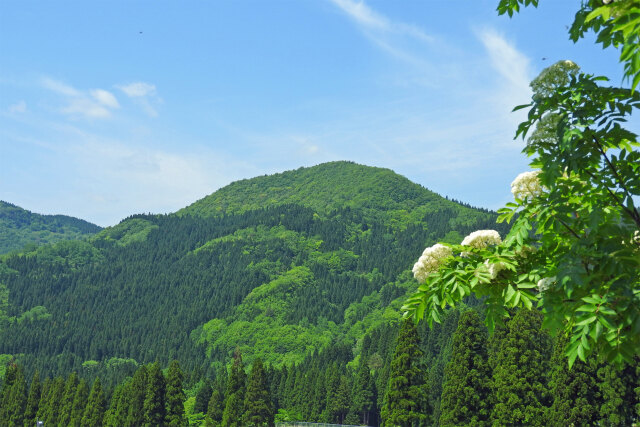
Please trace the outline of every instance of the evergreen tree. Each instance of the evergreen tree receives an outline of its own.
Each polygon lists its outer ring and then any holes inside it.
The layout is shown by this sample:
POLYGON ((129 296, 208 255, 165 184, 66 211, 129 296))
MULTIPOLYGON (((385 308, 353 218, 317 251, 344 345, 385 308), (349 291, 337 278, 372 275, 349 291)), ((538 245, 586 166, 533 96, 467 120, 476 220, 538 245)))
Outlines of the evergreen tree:
POLYGON ((9 405, 13 385, 17 376, 18 368, 17 364, 12 362, 6 367, 4 379, 0 388, 0 425, 8 425, 10 420, 9 405))
POLYGON ((550 340, 546 332, 541 330, 542 316, 538 311, 521 309, 517 311, 512 320, 508 322, 506 335, 500 344, 496 356, 496 364, 493 373, 493 390, 495 402, 491 417, 493 424, 504 425, 544 425, 545 406, 548 402, 548 393, 546 379, 548 372, 550 349, 550 340))
POLYGON ((72 372, 67 378, 67 379, 61 401, 59 402, 60 408, 60 413, 58 422, 60 426, 68 426, 70 423, 71 415, 73 408, 73 403, 78 383, 78 378, 76 373, 72 372))
POLYGON ((16 373, 9 395, 9 399, 6 412, 8 416, 8 426, 15 427, 22 427, 24 420, 24 414, 27 402, 27 387, 26 382, 22 368, 18 366, 16 373))
POLYGON ((564 335, 560 335, 555 339, 554 351, 551 361, 551 375, 549 386, 553 402, 548 411, 547 423, 551 425, 591 425, 596 423, 599 417, 598 408, 599 395, 597 385, 597 367, 594 360, 589 360, 585 363, 577 359, 570 370, 564 352, 568 340, 564 335))
POLYGON ((52 382, 47 395, 47 400, 44 406, 44 411, 43 416, 41 419, 46 426, 53 425, 57 425, 60 411, 59 402, 64 392, 65 381, 61 376, 57 376, 52 382))
POLYGON ((89 388, 87 383, 84 378, 79 381, 73 401, 69 424, 70 427, 79 427, 81 424, 83 415, 87 405, 88 401, 89 392, 89 388))
POLYGON ((127 403, 127 414, 125 426, 141 426, 144 422, 144 404, 146 396, 148 377, 148 370, 146 366, 142 364, 136 371, 128 388, 127 393, 123 397, 127 403))
POLYGON ((115 389, 112 396, 109 409, 105 412, 105 416, 103 422, 106 427, 120 427, 126 425, 128 409, 128 405, 127 396, 129 395, 130 383, 120 383, 115 389))
POLYGON ((216 426, 221 425, 223 417, 223 412, 225 407, 224 396, 218 389, 214 389, 209 400, 207 408, 207 425, 216 426))
POLYGON ((243 420, 244 425, 253 427, 274 426, 274 415, 268 388, 266 375, 263 364, 259 357, 253 363, 252 368, 249 375, 244 405, 245 409, 243 420))
POLYGON ((212 388, 210 382, 206 379, 201 382, 201 383, 197 391, 193 411, 195 413, 203 412, 201 413, 207 413, 207 409, 208 403, 211 397, 212 392, 212 388))
POLYGON ((51 378, 47 377, 44 382, 42 386, 40 397, 38 404, 38 409, 36 415, 36 421, 42 421, 45 419, 45 415, 47 411, 48 406, 49 394, 52 392, 53 382, 51 378))
POLYGON ((636 397, 639 385, 635 367, 627 364, 622 367, 607 364, 600 367, 597 374, 598 378, 598 389, 601 395, 601 405, 599 411, 599 425, 608 426, 631 425, 634 421, 636 414, 636 406, 639 402, 636 397))
POLYGON ((185 395, 182 387, 183 379, 183 374, 177 360, 174 360, 170 363, 168 371, 166 393, 167 415, 167 425, 172 426, 185 426, 188 424, 184 413, 184 407, 185 395))
POLYGON ((369 425, 370 413, 374 410, 375 402, 375 387, 366 358, 361 355, 360 361, 356 378, 354 383, 353 394, 353 401, 351 409, 356 414, 358 414, 358 421, 366 425, 369 425))
POLYGON ((461 315, 458 323, 458 327, 453 337, 452 357, 445 370, 446 381, 443 390, 440 409, 440 425, 444 426, 471 425, 483 426, 488 424, 490 410, 488 403, 490 393, 491 373, 488 366, 487 341, 487 332, 476 311, 470 310, 461 315))
POLYGON ((81 421, 81 426, 86 427, 101 426, 103 421, 106 403, 100 380, 96 378, 90 391, 86 406, 81 421))
POLYGON ((39 402, 40 401, 42 385, 41 385, 39 376, 39 372, 37 369, 34 373, 29 390, 29 393, 26 406, 24 418, 24 422, 25 426, 32 426, 36 425, 37 419, 37 414, 39 402))
POLYGON ((426 422, 428 410, 427 403, 424 398, 426 394, 424 372, 420 363, 422 352, 419 347, 419 338, 415 324, 410 319, 405 319, 402 323, 390 368, 388 388, 385 397, 384 405, 380 414, 385 425, 408 427, 417 425, 426 422))
POLYGON ((165 424, 166 414, 166 381, 158 363, 154 362, 148 369, 148 380, 143 409, 144 415, 144 425, 149 427, 154 426, 160 426, 165 424))
POLYGON ((240 352, 236 350, 227 385, 227 390, 225 398, 225 406, 223 414, 222 423, 222 427, 240 427, 242 416, 244 412, 244 400, 246 385, 246 375, 240 352))

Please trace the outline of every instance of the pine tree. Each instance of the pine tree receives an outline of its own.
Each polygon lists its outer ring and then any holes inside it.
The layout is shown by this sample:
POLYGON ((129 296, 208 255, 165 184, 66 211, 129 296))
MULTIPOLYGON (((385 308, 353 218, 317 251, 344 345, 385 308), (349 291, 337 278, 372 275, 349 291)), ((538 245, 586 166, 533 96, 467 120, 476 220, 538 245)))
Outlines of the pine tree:
POLYGON ((87 405, 89 393, 89 388, 87 383, 84 378, 79 381, 73 401, 69 424, 70 427, 80 427, 84 411, 87 405))
POLYGON ((36 425, 37 419, 37 415, 38 407, 41 396, 41 392, 42 386, 40 382, 39 373, 37 369, 34 374, 32 379, 26 406, 24 418, 24 422, 25 426, 31 426, 36 425))
POLYGON ((517 311, 514 317, 508 322, 506 335, 499 345, 499 349, 496 354, 495 367, 493 374, 493 390, 495 405, 492 412, 491 419, 493 424, 504 425, 544 425, 545 407, 548 403, 548 392, 546 380, 548 370, 550 351, 550 340, 546 332, 541 330, 542 316, 538 311, 521 309, 517 311))
POLYGON ((106 403, 100 380, 96 378, 90 391, 86 406, 81 421, 81 426, 86 427, 101 426, 103 421, 106 403))
POLYGON ((70 424, 71 414, 73 408, 73 404, 74 398, 76 394, 76 390, 78 383, 78 378, 76 373, 72 372, 67 378, 67 379, 61 401, 59 403, 60 407, 60 411, 58 423, 62 426, 67 426, 70 424))
POLYGON ((9 395, 9 399, 7 409, 8 419, 9 421, 7 425, 11 427, 22 427, 24 420, 24 413, 26 408, 27 398, 27 387, 26 382, 22 368, 18 367, 9 395))
POLYGON ((407 427, 426 422, 428 410, 427 403, 424 398, 426 394, 424 372, 420 363, 422 352, 419 347, 419 338, 415 324, 407 318, 402 324, 390 368, 388 387, 381 413, 382 419, 385 425, 407 427))
POLYGON ((42 386, 39 403, 38 404, 38 409, 36 415, 36 421, 42 421, 45 419, 45 415, 48 409, 49 394, 52 392, 53 382, 51 378, 47 377, 44 382, 42 386))
POLYGON ((165 424, 166 412, 166 381, 158 363, 154 362, 148 369, 148 380, 143 409, 144 415, 144 426, 160 426, 165 424))
POLYGON ((201 382, 201 383, 197 391, 193 411, 195 413, 200 413, 198 412, 206 413, 208 404, 212 393, 212 388, 210 382, 206 379, 201 382))
POLYGON ((553 402, 547 413, 547 423, 551 425, 591 425, 596 423, 598 419, 598 407, 599 395, 597 387, 597 368, 595 360, 588 360, 587 363, 577 359, 570 370, 564 351, 568 339, 563 335, 559 335, 555 342, 554 351, 550 366, 551 376, 549 387, 553 402))
POLYGON ((127 396, 129 395, 130 387, 130 383, 125 383, 118 384, 113 393, 109 409, 105 412, 105 416, 103 422, 106 427, 119 427, 126 426, 128 407, 128 401, 127 396))
POLYGON ((45 411, 41 419, 46 426, 53 425, 57 425, 60 411, 59 404, 58 403, 64 394, 65 380, 60 376, 54 378, 47 394, 47 400, 44 406, 45 411))
POLYGON ((16 378, 18 370, 18 366, 12 362, 6 367, 4 379, 0 388, 0 425, 8 425, 10 419, 9 406, 12 388, 16 378))
POLYGON ((257 358, 254 362, 249 375, 244 404, 245 410, 243 417, 243 425, 254 427, 270 426, 274 426, 274 415, 269 394, 266 374, 261 359, 257 358))
POLYGON ((458 327, 453 337, 452 357, 447 366, 445 372, 446 380, 443 389, 440 407, 440 425, 445 426, 470 425, 488 425, 489 412, 488 401, 491 390, 491 373, 488 366, 487 341, 487 332, 476 311, 470 310, 461 315, 458 323, 458 327))
POLYGON ((183 379, 183 374, 177 360, 173 360, 169 366, 167 379, 166 396, 167 413, 166 415, 167 425, 172 426, 185 426, 188 424, 184 413, 184 407, 185 395, 182 387, 183 379))
POLYGON ((223 416, 223 412, 225 407, 224 396, 218 389, 214 389, 209 400, 207 408, 207 417, 208 425, 215 426, 219 426, 222 422, 223 416))
POLYGON ((223 414, 222 423, 223 427, 241 427, 241 419, 244 412, 244 398, 246 386, 246 375, 240 352, 236 351, 234 355, 234 362, 231 368, 225 400, 225 406, 223 414))
POLYGON ((358 421, 368 426, 371 411, 374 409, 375 400, 375 393, 373 380, 370 374, 370 370, 367 364, 367 360, 361 355, 359 366, 353 389, 353 396, 352 411, 356 414, 358 414, 358 421))
POLYGON ((127 414, 125 426, 141 426, 144 422, 144 403, 146 395, 148 379, 148 370, 146 366, 142 364, 136 371, 129 386, 126 395, 123 394, 123 397, 127 403, 127 414))

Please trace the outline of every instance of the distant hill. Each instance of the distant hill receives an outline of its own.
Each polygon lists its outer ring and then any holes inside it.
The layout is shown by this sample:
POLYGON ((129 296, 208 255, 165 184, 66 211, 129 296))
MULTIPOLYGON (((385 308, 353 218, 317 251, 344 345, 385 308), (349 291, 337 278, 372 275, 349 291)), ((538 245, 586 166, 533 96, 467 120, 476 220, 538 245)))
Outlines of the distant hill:
POLYGON ((505 233, 504 225, 495 225, 496 214, 462 205, 442 197, 389 170, 342 161, 234 182, 173 215, 136 215, 85 240, 63 242, 0 258, 0 295, 8 292, 8 305, 0 308, 0 353, 15 355, 30 369, 38 368, 42 374, 84 368, 107 376, 120 369, 156 360, 165 363, 176 357, 187 370, 209 370, 227 360, 237 347, 248 363, 257 356, 274 365, 298 363, 307 356, 338 341, 352 345, 368 331, 399 318, 402 300, 418 286, 409 271, 425 246, 444 240, 459 243, 465 234, 478 229, 495 228, 505 233))
POLYGON ((0 201, 0 254, 22 249, 28 244, 40 245, 65 240, 77 239, 82 236, 96 233, 101 230, 101 227, 80 219, 62 215, 43 215, 34 213, 7 202, 0 201))

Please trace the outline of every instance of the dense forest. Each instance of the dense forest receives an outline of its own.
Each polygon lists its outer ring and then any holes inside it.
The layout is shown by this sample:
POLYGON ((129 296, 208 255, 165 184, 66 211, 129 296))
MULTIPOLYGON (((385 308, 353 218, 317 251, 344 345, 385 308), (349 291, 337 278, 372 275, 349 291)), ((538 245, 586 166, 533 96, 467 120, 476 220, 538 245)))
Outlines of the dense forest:
POLYGON ((100 227, 83 220, 63 215, 44 215, 36 214, 4 201, 0 201, 0 254, 23 249, 28 245, 39 245, 66 240, 78 239, 83 236, 94 234, 100 231, 100 227))
POLYGON ((355 348, 345 342, 339 342, 307 357, 300 363, 278 367, 263 363, 259 356, 247 367, 239 350, 234 353, 228 367, 221 367, 214 375, 188 379, 175 359, 163 370, 158 363, 140 365, 122 382, 106 390, 98 377, 89 383, 82 372, 42 379, 36 370, 29 383, 21 366, 10 361, 0 392, 0 425, 34 425, 39 419, 44 425, 113 426, 161 425, 265 426, 280 422, 304 421, 376 426, 380 424, 405 426, 430 425, 603 425, 608 426, 631 425, 640 415, 640 359, 621 370, 605 364, 579 362, 570 370, 562 354, 563 338, 552 339, 541 327, 541 315, 534 311, 517 311, 506 324, 489 338, 483 322, 481 305, 449 311, 444 323, 431 331, 408 320, 384 325, 364 335, 355 348))
POLYGON ((497 214, 443 198, 386 169, 372 168, 344 161, 236 182, 172 215, 136 215, 84 239, 30 247, 0 257, 0 425, 28 425, 39 419, 47 425, 269 425, 275 421, 311 421, 366 425, 480 425, 547 424, 560 419, 575 420, 574 424, 621 425, 638 418, 640 389, 638 365, 619 371, 607 365, 577 365, 569 372, 557 344, 542 329, 536 312, 514 312, 511 321, 487 338, 482 301, 468 299, 465 306, 449 311, 443 323, 432 330, 401 321, 400 306, 417 285, 409 269, 424 248, 438 241, 458 243, 473 230, 492 228, 506 235, 506 225, 495 223, 497 214))

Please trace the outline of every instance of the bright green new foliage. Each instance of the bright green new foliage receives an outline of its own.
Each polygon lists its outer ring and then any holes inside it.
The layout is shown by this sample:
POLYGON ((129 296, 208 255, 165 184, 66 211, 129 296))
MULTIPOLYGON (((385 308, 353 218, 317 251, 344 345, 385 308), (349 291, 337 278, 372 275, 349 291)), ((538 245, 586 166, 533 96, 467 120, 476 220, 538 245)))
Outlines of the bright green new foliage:
MULTIPOLYGON (((634 90, 640 81, 640 0, 606 2, 591 0, 582 2, 570 31, 574 42, 592 29, 603 47, 615 46, 620 49, 625 75, 632 84, 628 88, 607 86, 608 79, 578 72, 577 66, 570 61, 563 61, 543 71, 531 85, 534 92, 531 104, 515 108, 530 108, 527 121, 520 124, 515 137, 531 135, 523 151, 531 160, 533 171, 520 174, 511 185, 515 201, 500 210, 500 221, 512 221, 511 231, 503 240, 499 238, 479 244, 470 243, 469 237, 460 245, 445 245, 449 252, 433 247, 427 258, 419 261, 416 275, 421 283, 419 290, 405 305, 407 312, 417 320, 426 317, 429 322, 439 321, 446 306, 456 304, 472 293, 485 298, 488 305, 487 324, 491 330, 506 316, 508 307, 541 308, 544 314, 544 326, 553 331, 563 330, 569 337, 566 353, 571 366, 578 357, 584 362, 593 351, 610 361, 631 362, 634 355, 640 354, 640 213, 636 205, 640 192, 640 154, 636 135, 622 127, 628 116, 640 106, 640 94, 634 90)), ((522 5, 537 5, 537 0, 501 0, 498 12, 511 14, 522 5)))

